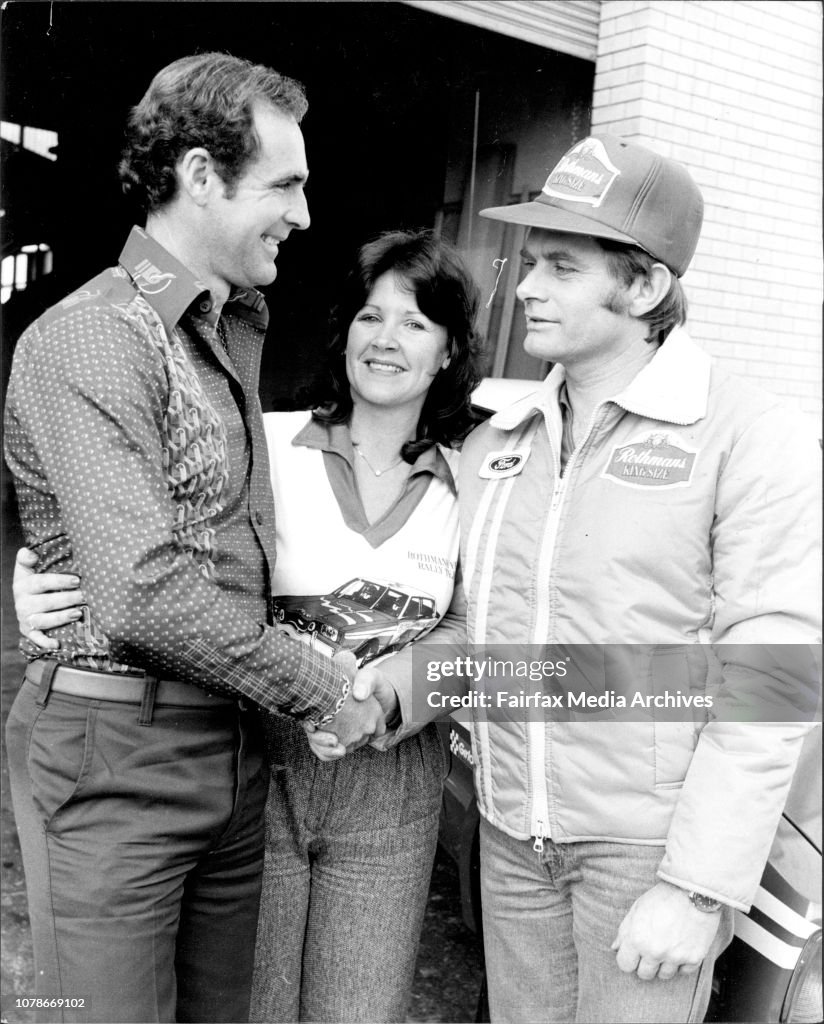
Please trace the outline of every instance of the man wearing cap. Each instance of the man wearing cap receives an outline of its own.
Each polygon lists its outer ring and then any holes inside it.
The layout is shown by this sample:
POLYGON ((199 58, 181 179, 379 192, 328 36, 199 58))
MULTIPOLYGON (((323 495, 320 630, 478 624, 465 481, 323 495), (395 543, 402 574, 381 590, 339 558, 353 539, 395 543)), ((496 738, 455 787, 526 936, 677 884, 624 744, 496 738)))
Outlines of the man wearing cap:
MULTIPOLYGON (((734 909, 748 910, 759 883, 807 725, 736 721, 735 705, 769 690, 756 644, 814 645, 819 635, 816 446, 795 414, 776 398, 726 374, 684 333, 686 303, 680 280, 696 249, 702 221, 702 196, 685 167, 638 145, 604 134, 580 141, 562 158, 534 202, 482 211, 482 215, 528 227, 518 294, 526 313, 526 351, 554 365, 538 391, 491 418, 466 440, 460 461, 460 493, 466 637, 470 645, 567 645, 603 659, 606 689, 611 686, 609 652, 648 651, 652 686, 694 695, 711 693, 701 640, 713 643, 720 677, 714 712, 693 710, 673 720, 573 721, 541 715, 505 721, 474 711, 473 752, 481 825, 481 864, 486 965, 492 1021, 701 1021, 707 1007, 714 960, 730 939, 734 909)), ((383 665, 399 689, 407 734, 423 704, 402 671, 424 648, 383 665)), ((811 660, 802 653, 789 686, 810 687, 811 660)), ((434 645, 457 638, 444 627, 425 642, 434 645)))

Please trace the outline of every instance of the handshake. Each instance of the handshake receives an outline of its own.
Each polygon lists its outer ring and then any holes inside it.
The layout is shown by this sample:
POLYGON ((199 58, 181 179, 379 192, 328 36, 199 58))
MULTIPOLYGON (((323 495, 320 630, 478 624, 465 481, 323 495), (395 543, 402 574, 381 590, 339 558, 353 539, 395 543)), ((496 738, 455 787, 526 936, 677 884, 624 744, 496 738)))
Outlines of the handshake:
MULTIPOLYGON (((398 701, 395 689, 377 667, 369 665, 358 671, 355 656, 350 652, 340 652, 334 658, 350 680, 351 689, 343 706, 325 731, 304 722, 312 750, 321 760, 334 760, 369 742, 376 742, 387 733, 387 724, 397 713, 398 701)), ((13 582, 15 605, 21 633, 45 651, 57 650, 60 642, 43 631, 63 625, 80 617, 79 606, 85 602, 78 576, 61 573, 36 573, 37 554, 25 548, 18 551, 13 582)))
POLYGON ((388 725, 398 712, 398 699, 395 689, 378 667, 367 665, 358 670, 354 655, 350 652, 342 652, 333 657, 350 679, 351 688, 344 704, 333 720, 322 730, 308 723, 303 723, 311 749, 320 760, 327 761, 335 760, 368 743, 376 741, 387 732, 388 725))

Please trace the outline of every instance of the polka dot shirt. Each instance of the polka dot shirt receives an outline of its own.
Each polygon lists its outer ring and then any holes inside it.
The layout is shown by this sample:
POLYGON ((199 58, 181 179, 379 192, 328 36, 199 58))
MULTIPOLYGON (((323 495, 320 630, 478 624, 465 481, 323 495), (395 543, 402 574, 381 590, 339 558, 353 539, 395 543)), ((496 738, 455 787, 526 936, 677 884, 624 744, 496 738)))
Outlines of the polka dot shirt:
POLYGON ((268 310, 257 291, 233 293, 217 321, 208 290, 140 228, 134 228, 117 267, 109 269, 47 312, 25 332, 16 347, 6 406, 6 459, 14 476, 26 543, 40 555, 38 570, 77 572, 88 602, 81 622, 54 631, 62 646, 56 657, 77 666, 117 672, 137 668, 167 678, 181 679, 213 691, 244 696, 268 709, 326 722, 340 707, 349 688, 339 669, 326 658, 267 624, 269 581, 274 565, 275 514, 257 386, 268 310))

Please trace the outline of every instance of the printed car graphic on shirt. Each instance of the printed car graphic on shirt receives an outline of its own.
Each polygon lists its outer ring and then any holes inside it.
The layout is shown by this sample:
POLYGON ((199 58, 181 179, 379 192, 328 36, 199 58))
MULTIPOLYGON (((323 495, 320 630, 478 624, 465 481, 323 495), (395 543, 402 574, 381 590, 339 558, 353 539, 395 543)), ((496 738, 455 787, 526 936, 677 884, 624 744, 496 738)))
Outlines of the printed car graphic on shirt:
POLYGON ((353 651, 360 665, 386 652, 398 650, 433 627, 439 618, 433 596, 419 591, 412 591, 396 585, 355 578, 324 595, 310 596, 279 595, 272 598, 273 616, 277 622, 291 628, 298 635, 311 640, 314 646, 331 654, 344 650, 353 651))

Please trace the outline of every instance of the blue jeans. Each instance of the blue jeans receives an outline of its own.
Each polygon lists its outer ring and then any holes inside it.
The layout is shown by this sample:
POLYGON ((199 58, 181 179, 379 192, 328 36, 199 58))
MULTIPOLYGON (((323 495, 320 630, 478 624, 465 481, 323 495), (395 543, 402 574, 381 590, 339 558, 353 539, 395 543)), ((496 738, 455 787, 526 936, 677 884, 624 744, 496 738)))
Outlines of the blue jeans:
POLYGON ((138 724, 139 705, 51 694, 45 704, 38 703, 38 688, 26 681, 15 699, 7 722, 7 746, 12 797, 23 857, 34 948, 36 996, 84 999, 82 1009, 44 1011, 40 1020, 98 1022, 244 1021, 248 1014, 263 855, 263 811, 266 789, 260 722, 257 713, 229 706, 215 708, 156 706, 150 727, 138 724))
POLYGON ((271 733, 272 774, 266 813, 266 852, 252 1000, 252 1021, 388 1022, 405 1020, 436 845, 445 754, 434 726, 383 753, 365 747, 337 762, 321 763, 311 753, 302 730, 289 721, 273 719, 271 733))
POLYGON ((656 883, 656 871, 662 858, 662 848, 595 841, 557 844, 545 839, 543 853, 533 851, 533 840, 516 840, 481 819, 481 866, 485 954, 491 1019, 495 1022, 558 1024, 620 1022, 657 1024, 702 1021, 709 1001, 714 961, 732 937, 732 910, 724 907, 718 933, 709 955, 695 975, 676 975, 674 979, 645 981, 619 970, 611 945, 622 920, 636 899, 656 883))

